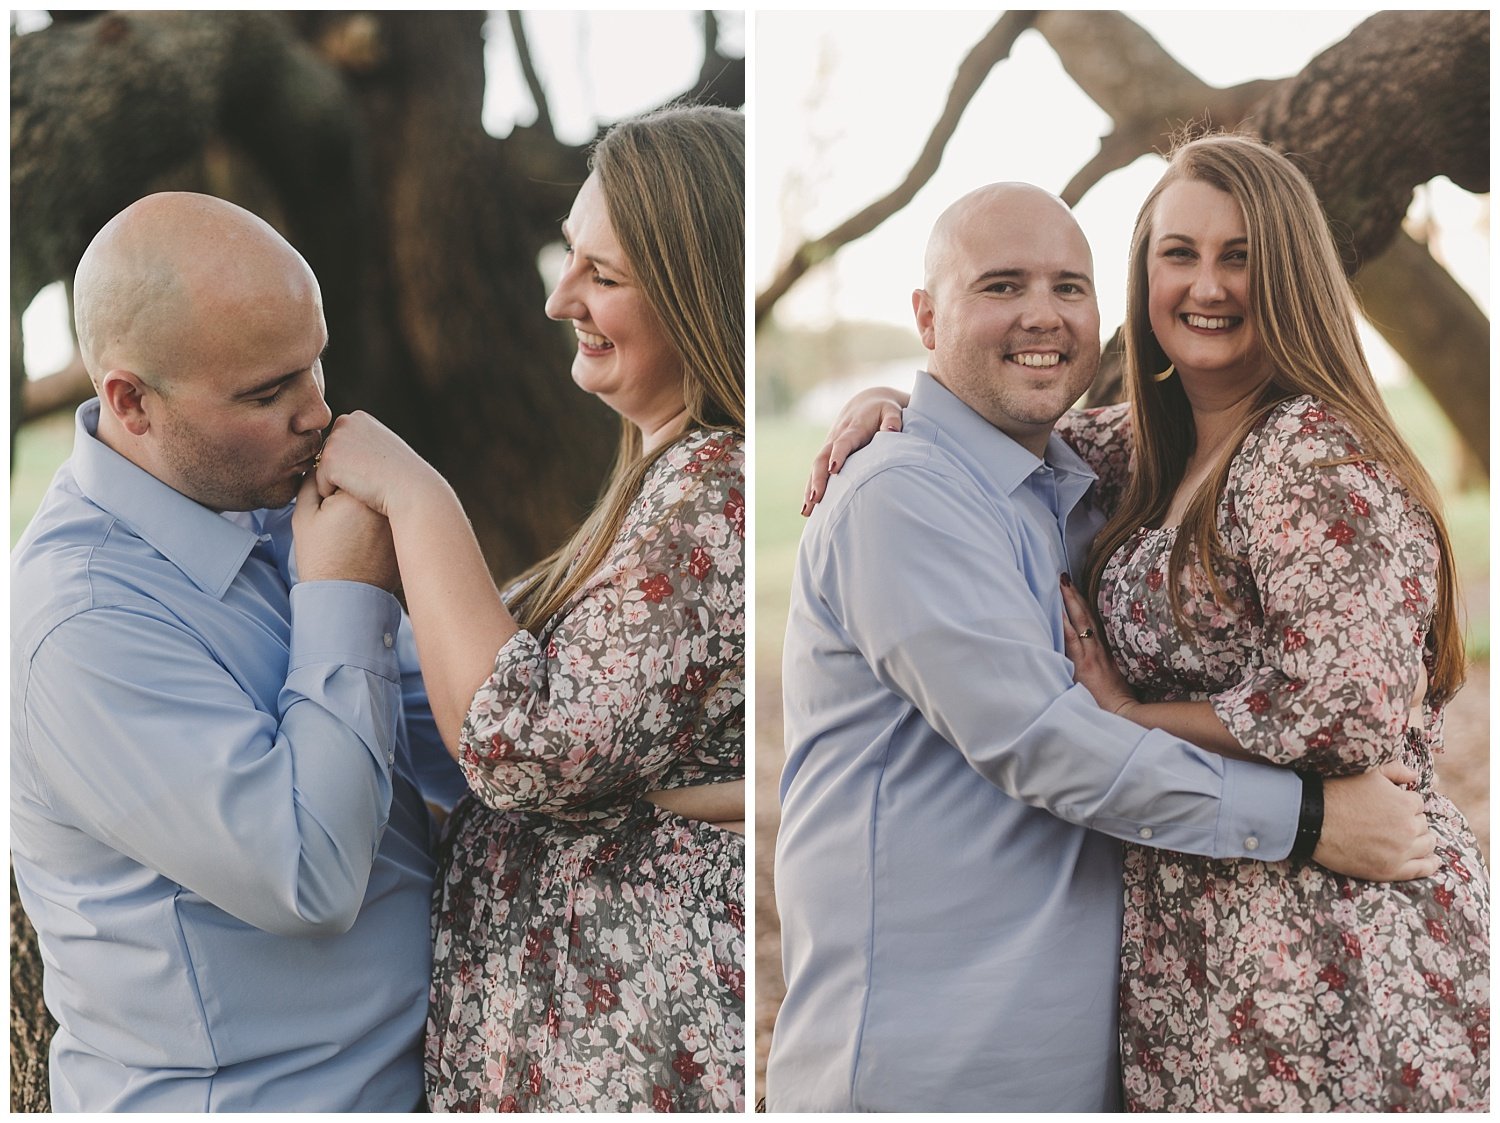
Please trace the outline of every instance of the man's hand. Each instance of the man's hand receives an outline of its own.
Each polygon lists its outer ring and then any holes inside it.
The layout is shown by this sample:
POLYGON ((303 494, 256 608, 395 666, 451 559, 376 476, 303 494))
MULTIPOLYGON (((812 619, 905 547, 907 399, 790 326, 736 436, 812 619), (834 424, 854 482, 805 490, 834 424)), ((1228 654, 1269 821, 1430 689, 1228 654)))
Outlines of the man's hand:
POLYGON ((295 554, 299 579, 303 581, 336 580, 359 581, 392 591, 400 585, 389 521, 342 491, 321 499, 313 473, 309 473, 302 483, 292 520, 295 554))
POLYGON ((1312 859, 1336 873, 1371 881, 1402 881, 1431 876, 1439 870, 1441 861, 1435 853, 1436 840, 1424 813, 1422 796, 1399 785, 1416 782, 1416 772, 1396 762, 1358 776, 1325 779, 1324 786, 1324 820, 1320 840, 1312 859))

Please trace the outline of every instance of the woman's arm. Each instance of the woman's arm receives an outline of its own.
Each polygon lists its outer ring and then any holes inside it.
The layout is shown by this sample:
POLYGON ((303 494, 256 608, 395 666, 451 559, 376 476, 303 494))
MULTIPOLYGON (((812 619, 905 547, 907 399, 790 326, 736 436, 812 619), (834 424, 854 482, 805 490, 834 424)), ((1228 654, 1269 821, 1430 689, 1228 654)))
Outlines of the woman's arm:
POLYGON ((445 745, 456 757, 461 727, 475 693, 492 669, 496 653, 519 629, 503 603, 458 498, 443 477, 390 430, 368 414, 356 413, 338 418, 325 444, 318 468, 318 488, 324 496, 341 489, 389 519, 403 587, 434 720, 445 745))
POLYGON ((902 411, 909 404, 910 394, 886 387, 875 387, 856 394, 842 409, 831 430, 828 438, 814 457, 801 514, 807 517, 824 495, 829 476, 838 472, 851 454, 868 444, 879 431, 900 431, 902 427, 902 411))
POLYGON ((697 785, 647 793, 644 798, 665 810, 686 818, 707 822, 724 829, 744 834, 745 806, 745 780, 736 780, 723 783, 697 785))
POLYGON ((1074 663, 1074 680, 1087 688, 1100 707, 1145 727, 1161 729, 1210 751, 1235 759, 1256 760, 1254 755, 1245 751, 1207 702, 1144 703, 1139 700, 1118 670, 1105 645, 1103 631, 1095 614, 1071 581, 1065 575, 1061 589, 1068 622, 1064 630, 1065 655, 1074 663))
POLYGON ((1208 700, 1239 743, 1263 759, 1333 775, 1364 771, 1401 756, 1413 698, 1423 691, 1425 642, 1436 598, 1437 549, 1430 522, 1383 465, 1359 458, 1360 440, 1350 427, 1312 401, 1292 402, 1247 439, 1229 482, 1220 533, 1231 553, 1244 559, 1254 580, 1254 600, 1259 611, 1260 661, 1240 683, 1212 695, 1208 700))
MULTIPOLYGON (((317 481, 321 493, 344 490, 390 518, 418 652, 438 728, 476 794, 493 807, 558 810, 606 796, 646 792, 667 766, 700 750, 700 735, 733 737, 731 714, 743 701, 744 554, 743 451, 737 439, 710 436, 669 451, 678 473, 654 497, 660 521, 639 526, 639 537, 623 542, 563 617, 550 626, 545 647, 518 626, 501 601, 461 507, 445 481, 394 434, 366 414, 339 418, 325 446, 317 481)), ((743 792, 730 817, 720 794, 706 813, 742 820, 743 792)))
MULTIPOLYGON (((1140 701, 1119 672, 1103 641, 1103 630, 1096 615, 1066 576, 1061 584, 1068 625, 1064 629, 1065 653, 1075 666, 1075 681, 1086 687, 1099 706, 1146 728, 1158 728, 1224 757, 1265 763, 1264 759, 1248 751, 1237 741, 1209 701, 1148 703, 1140 701)), ((1408 723, 1419 726, 1424 718, 1421 709, 1428 683, 1425 669, 1421 669, 1415 694, 1409 702, 1408 723)))
POLYGON ((743 752, 744 638, 745 633, 743 449, 737 437, 695 436, 668 449, 658 461, 608 557, 571 604, 538 635, 518 631, 500 652, 468 711, 459 760, 472 790, 491 807, 556 813, 603 801, 613 804, 646 794, 672 769, 680 778, 724 779, 743 752))

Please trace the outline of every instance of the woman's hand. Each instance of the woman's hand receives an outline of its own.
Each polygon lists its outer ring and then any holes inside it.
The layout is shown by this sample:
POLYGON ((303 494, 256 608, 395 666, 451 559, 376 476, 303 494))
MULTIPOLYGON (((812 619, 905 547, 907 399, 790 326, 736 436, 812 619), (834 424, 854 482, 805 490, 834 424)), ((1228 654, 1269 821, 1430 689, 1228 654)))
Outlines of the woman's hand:
POLYGON ((1105 647, 1101 628, 1094 613, 1068 576, 1064 574, 1060 582, 1067 620, 1064 630, 1065 654, 1074 663, 1074 680, 1085 687, 1101 708, 1128 718, 1132 708, 1140 703, 1117 668, 1105 647))
POLYGON ((346 493, 320 498, 312 477, 308 476, 302 482, 292 519, 294 556, 300 581, 346 580, 363 582, 394 592, 400 585, 394 545, 389 521, 346 493))
POLYGON ((396 501, 422 486, 441 484, 441 476, 397 435, 369 414, 357 411, 336 419, 321 452, 316 473, 318 493, 325 498, 337 491, 343 491, 379 514, 389 517, 396 501))
POLYGON ((644 798, 667 811, 686 818, 700 820, 737 833, 744 833, 745 805, 745 782, 740 780, 723 783, 699 785, 645 793, 644 798))
POLYGON ((899 431, 903 428, 901 412, 909 402, 910 395, 890 388, 878 387, 859 393, 845 405, 835 422, 828 439, 815 455, 801 513, 807 517, 825 493, 828 477, 838 472, 849 455, 868 444, 879 431, 899 431))

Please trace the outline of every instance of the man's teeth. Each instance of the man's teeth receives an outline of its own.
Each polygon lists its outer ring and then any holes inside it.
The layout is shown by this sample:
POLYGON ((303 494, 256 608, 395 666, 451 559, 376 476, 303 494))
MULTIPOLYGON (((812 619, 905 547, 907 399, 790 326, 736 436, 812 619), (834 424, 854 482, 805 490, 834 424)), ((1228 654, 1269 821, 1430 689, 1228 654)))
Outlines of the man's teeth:
POLYGON ((610 345, 610 341, 606 337, 589 333, 575 327, 575 334, 580 342, 592 348, 602 348, 610 345))
POLYGON ((1186 314, 1185 319, 1188 325, 1198 328, 1215 330, 1229 327, 1235 321, 1231 318, 1221 317, 1209 317, 1193 314, 1186 314))
POLYGON ((1061 360, 1061 356, 1057 353, 1019 353, 1009 356, 1012 360, 1024 366, 1039 368, 1056 366, 1061 360))

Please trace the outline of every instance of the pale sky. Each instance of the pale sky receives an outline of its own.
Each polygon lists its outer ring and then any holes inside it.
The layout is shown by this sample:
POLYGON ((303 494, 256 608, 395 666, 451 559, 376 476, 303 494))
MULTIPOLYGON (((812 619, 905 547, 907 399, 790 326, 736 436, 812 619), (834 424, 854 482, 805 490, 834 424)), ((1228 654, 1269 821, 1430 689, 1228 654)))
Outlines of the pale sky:
MULTIPOLYGON (((807 235, 820 235, 897 185, 916 156, 943 104, 959 60, 996 20, 997 12, 757 13, 753 53, 761 75, 755 91, 756 288, 763 287, 791 246, 807 235)), ((777 307, 778 320, 814 327, 840 317, 910 325, 910 292, 918 283, 922 248, 933 219, 951 200, 986 182, 1019 178, 1059 192, 1093 154, 1110 121, 1069 79, 1039 32, 1021 35, 1010 57, 995 68, 971 102, 937 173, 911 204, 869 236, 842 249, 831 268, 807 276, 777 307)), ((1127 12, 1183 65, 1214 86, 1290 75, 1368 16, 1367 11, 1199 12, 1127 12)), ((1106 335, 1122 318, 1127 240, 1139 203, 1160 174, 1161 161, 1150 156, 1098 183, 1076 211, 1094 249, 1097 287, 1106 335)), ((1441 180, 1419 194, 1417 207, 1434 207, 1443 231, 1441 251, 1461 281, 1488 307, 1487 206, 1441 180)))

